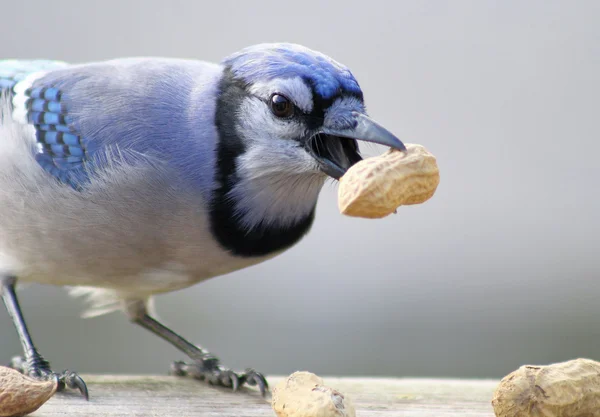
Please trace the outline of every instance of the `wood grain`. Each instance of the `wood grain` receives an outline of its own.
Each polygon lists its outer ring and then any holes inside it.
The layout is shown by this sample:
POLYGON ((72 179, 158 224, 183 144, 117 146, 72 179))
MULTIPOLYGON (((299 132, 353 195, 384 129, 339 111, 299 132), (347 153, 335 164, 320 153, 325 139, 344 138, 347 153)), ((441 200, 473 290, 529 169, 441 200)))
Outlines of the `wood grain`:
MULTIPOLYGON (((232 417, 275 417, 268 399, 261 398, 258 392, 246 387, 236 394, 224 389, 212 387, 197 381, 167 376, 137 376, 83 375, 90 389, 90 402, 86 401, 73 392, 57 394, 37 411, 30 415, 35 417, 78 416, 92 417, 97 416, 140 416, 183 417, 187 416, 232 417)), ((343 378, 323 377, 325 384, 335 388, 351 398, 356 406, 358 417, 494 417, 491 402, 493 392, 499 382, 494 380, 385 379, 379 378, 343 378)), ((270 376, 269 383, 272 387, 283 378, 270 376)))

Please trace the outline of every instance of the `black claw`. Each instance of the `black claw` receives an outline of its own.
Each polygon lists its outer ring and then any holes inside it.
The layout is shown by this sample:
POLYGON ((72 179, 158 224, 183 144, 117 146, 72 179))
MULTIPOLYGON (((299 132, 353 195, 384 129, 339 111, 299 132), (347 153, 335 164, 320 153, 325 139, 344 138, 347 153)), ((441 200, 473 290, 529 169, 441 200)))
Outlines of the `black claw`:
POLYGON ((241 386, 245 384, 252 386, 258 386, 262 396, 264 397, 268 389, 267 381, 263 375, 250 368, 244 372, 239 374, 229 369, 223 367, 219 365, 218 359, 211 355, 207 355, 205 359, 199 360, 189 364, 180 361, 172 362, 170 370, 171 375, 191 377, 198 380, 203 380, 212 385, 221 386, 231 388, 233 392, 238 391, 241 386))
POLYGON ((186 376, 186 373, 184 369, 185 365, 185 363, 181 361, 176 361, 171 364, 170 370, 170 374, 172 375, 179 376, 186 376))
POLYGON ((263 397, 265 396, 268 389, 268 384, 266 378, 260 373, 250 368, 245 371, 244 375, 244 379, 247 384, 251 386, 257 385, 263 397))
POLYGON ((32 362, 28 362, 21 357, 13 357, 10 362, 9 367, 31 377, 44 380, 56 379, 57 383, 57 391, 62 391, 66 388, 77 389, 86 400, 89 400, 89 395, 87 387, 84 381, 77 373, 66 370, 61 373, 52 372, 47 361, 42 358, 32 362))
POLYGON ((236 392, 238 389, 240 385, 240 379, 237 374, 236 374, 233 372, 231 372, 230 378, 229 378, 231 382, 231 385, 233 392, 236 392))
POLYGON ((72 389, 78 389, 81 395, 89 402, 89 395, 88 391, 87 386, 84 381, 80 376, 73 372, 65 371, 63 375, 64 382, 66 386, 72 389))
POLYGON ((57 391, 62 391, 66 388, 73 389, 77 389, 84 398, 89 402, 89 395, 88 391, 87 386, 84 381, 79 375, 73 372, 66 370, 59 374, 53 373, 52 375, 58 378, 58 387, 57 391))

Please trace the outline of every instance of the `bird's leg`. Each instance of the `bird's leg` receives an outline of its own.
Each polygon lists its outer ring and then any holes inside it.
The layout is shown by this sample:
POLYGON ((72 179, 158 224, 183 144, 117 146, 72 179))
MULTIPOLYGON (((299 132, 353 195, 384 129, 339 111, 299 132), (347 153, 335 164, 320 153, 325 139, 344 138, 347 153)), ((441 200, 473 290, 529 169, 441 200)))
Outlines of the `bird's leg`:
POLYGON ((44 359, 35 346, 32 340, 25 322, 15 291, 16 278, 12 276, 0 276, 0 292, 3 301, 17 331, 22 346, 24 358, 17 357, 12 360, 10 366, 29 376, 40 379, 47 379, 56 378, 58 381, 58 391, 64 390, 66 387, 79 390, 84 397, 88 399, 88 391, 85 382, 76 373, 66 370, 59 374, 52 372, 49 362, 44 359))
POLYGON ((252 369, 248 369, 244 372, 238 373, 224 367, 219 363, 219 359, 207 351, 198 346, 194 345, 153 318, 149 316, 145 308, 140 311, 138 306, 138 310, 133 314, 129 313, 132 321, 162 338, 187 355, 193 362, 188 364, 183 362, 173 362, 171 369, 172 373, 179 376, 188 376, 200 380, 204 380, 213 385, 219 385, 232 388, 235 392, 242 384, 247 384, 252 386, 257 385, 263 397, 268 389, 268 385, 264 376, 252 369))

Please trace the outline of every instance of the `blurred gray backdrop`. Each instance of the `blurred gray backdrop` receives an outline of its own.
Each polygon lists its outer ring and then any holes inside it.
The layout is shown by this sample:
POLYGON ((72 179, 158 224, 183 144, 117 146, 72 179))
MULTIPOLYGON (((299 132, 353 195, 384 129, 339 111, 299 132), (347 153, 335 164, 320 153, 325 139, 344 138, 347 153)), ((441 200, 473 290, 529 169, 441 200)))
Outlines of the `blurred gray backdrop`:
MULTIPOLYGON (((147 55, 219 60, 246 45, 270 41, 293 41, 321 51, 350 66, 363 88, 370 114, 409 143, 423 143, 438 159, 442 179, 436 195, 424 205, 401 208, 397 215, 381 220, 360 220, 338 214, 335 184, 323 189, 313 230, 299 245, 272 261, 156 299, 161 317, 185 336, 217 353, 225 364, 238 369, 251 366, 269 374, 286 374, 301 368, 325 375, 500 377, 524 363, 542 364, 580 357, 600 358, 600 58, 600 1, 348 1, 114 1, 48 1, 4 0, 1 4, 0 57, 59 59, 74 62, 147 55)), ((21 301, 35 340, 57 370, 67 367, 83 372, 166 373, 170 361, 184 357, 157 337, 131 324, 119 313, 95 319, 79 320, 82 302, 68 298, 64 289, 31 285, 21 291, 21 301)), ((0 312, 0 362, 21 351, 11 323, 2 308, 0 312)), ((371 156, 382 149, 368 149, 371 156)))

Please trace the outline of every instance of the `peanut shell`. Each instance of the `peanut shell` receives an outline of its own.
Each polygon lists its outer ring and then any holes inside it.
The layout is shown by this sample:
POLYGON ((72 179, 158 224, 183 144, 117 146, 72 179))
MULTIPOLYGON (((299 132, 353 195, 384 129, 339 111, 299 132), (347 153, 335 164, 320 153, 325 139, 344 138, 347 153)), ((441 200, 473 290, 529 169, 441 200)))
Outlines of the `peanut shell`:
POLYGON ((0 366, 0 417, 12 417, 23 416, 32 413, 44 404, 47 400, 53 396, 57 389, 58 383, 56 378, 44 381, 38 380, 22 374, 11 368, 0 366))
POLYGON ((600 363, 587 359, 577 359, 545 366, 536 366, 528 365, 522 366, 502 379, 493 396, 492 405, 497 417, 600 417, 600 363))
POLYGON ((369 218, 382 218, 394 212, 401 205, 421 204, 431 198, 436 191, 440 178, 436 158, 422 146, 417 144, 406 144, 406 152, 391 149, 379 156, 365 159, 352 166, 340 180, 338 192, 338 206, 341 213, 349 216, 369 218))
POLYGON ((308 372, 295 372, 287 378, 279 383, 272 391, 272 406, 278 417, 355 417, 356 415, 354 406, 349 398, 332 388, 324 385, 322 379, 316 375, 308 372))

